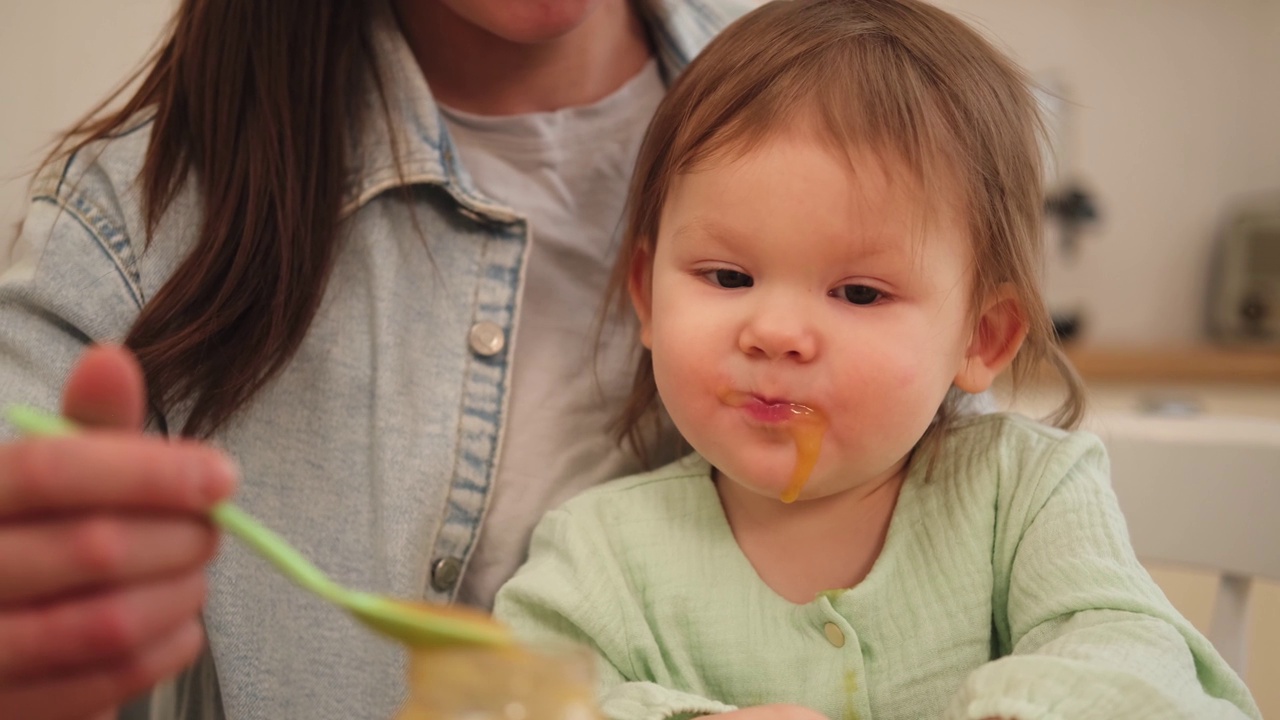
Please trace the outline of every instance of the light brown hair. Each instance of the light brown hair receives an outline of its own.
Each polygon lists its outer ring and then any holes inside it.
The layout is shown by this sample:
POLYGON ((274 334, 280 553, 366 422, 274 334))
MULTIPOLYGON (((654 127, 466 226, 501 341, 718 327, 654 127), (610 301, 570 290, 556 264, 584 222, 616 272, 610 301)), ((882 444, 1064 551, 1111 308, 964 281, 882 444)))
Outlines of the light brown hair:
MULTIPOLYGON (((1036 101, 1021 70, 973 30, 940 9, 916 0, 785 0, 765 5, 740 19, 716 38, 676 81, 655 114, 641 149, 630 190, 624 238, 610 286, 612 308, 626 312, 626 286, 634 263, 652 261, 666 197, 676 178, 713 159, 745 151, 795 122, 815 124, 837 152, 865 148, 901 159, 925 195, 945 185, 957 188, 972 244, 974 268, 971 307, 976 309, 1004 283, 1013 287, 1029 332, 1011 368, 1015 387, 1046 362, 1057 370, 1066 387, 1065 400, 1047 420, 1061 427, 1075 427, 1085 410, 1082 384, 1059 347, 1040 290, 1042 223, 1041 125, 1036 101)), ((617 434, 643 457, 660 409, 650 352, 642 349, 630 397, 618 419, 617 434)), ((942 436, 956 417, 963 394, 953 387, 918 449, 942 436)))

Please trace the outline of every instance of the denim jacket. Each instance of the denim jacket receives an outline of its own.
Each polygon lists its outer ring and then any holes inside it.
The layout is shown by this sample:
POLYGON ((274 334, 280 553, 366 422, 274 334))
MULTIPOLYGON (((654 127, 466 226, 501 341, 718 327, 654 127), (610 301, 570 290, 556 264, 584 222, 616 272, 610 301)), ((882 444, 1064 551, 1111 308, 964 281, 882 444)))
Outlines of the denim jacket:
MULTIPOLYGON (((518 211, 481 196, 459 164, 429 91, 400 33, 385 23, 379 32, 394 124, 370 122, 355 154, 342 211, 345 235, 319 312, 294 359, 214 437, 240 464, 244 479, 235 501, 288 539, 342 584, 405 598, 447 603, 476 541, 502 438, 513 324, 522 288, 527 226, 518 211), (404 183, 414 186, 410 194, 387 192, 404 183), (391 148, 400 149, 400 174, 391 148)), ((0 275, 0 403, 23 402, 54 409, 70 366, 90 342, 122 341, 138 314, 193 246, 202 210, 199 195, 189 185, 178 193, 147 245, 138 184, 150 126, 144 118, 130 131, 88 149, 38 177, 15 255, 16 263, 0 275)), ((191 671, 152 698, 153 717, 248 720, 389 718, 403 694, 403 652, 323 602, 301 591, 235 542, 226 541, 211 568, 205 620, 210 649, 191 671)), ((669 79, 722 27, 758 0, 669 0, 650 9, 650 28, 664 76, 669 79)), ((166 417, 163 426, 179 428, 182 417, 166 417)))

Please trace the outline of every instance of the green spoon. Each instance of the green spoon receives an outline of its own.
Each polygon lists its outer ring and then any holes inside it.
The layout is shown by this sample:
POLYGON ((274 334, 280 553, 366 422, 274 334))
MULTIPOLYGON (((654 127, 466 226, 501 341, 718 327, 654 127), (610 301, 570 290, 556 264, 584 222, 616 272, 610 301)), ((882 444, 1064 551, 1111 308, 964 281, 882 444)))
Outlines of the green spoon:
MULTIPOLYGON (((305 589, 343 608, 367 626, 384 635, 413 647, 453 645, 507 645, 513 642, 507 629, 484 613, 441 605, 404 601, 342 587, 329 578, 282 538, 231 503, 224 501, 210 508, 210 517, 221 527, 237 537, 273 564, 286 576, 305 589)), ((65 418, 25 406, 10 406, 6 412, 9 423, 28 436, 65 436, 76 433, 77 427, 65 418)))

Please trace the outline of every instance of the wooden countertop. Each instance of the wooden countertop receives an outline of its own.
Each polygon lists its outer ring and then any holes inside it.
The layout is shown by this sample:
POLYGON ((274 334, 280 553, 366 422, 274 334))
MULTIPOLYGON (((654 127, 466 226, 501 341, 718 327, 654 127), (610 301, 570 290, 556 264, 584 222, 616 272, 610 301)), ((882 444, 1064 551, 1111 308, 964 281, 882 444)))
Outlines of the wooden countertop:
POLYGON ((1083 345, 1067 346, 1067 354, 1082 377, 1088 382, 1140 382, 1280 385, 1280 347, 1269 348, 1204 346, 1112 348, 1083 345))

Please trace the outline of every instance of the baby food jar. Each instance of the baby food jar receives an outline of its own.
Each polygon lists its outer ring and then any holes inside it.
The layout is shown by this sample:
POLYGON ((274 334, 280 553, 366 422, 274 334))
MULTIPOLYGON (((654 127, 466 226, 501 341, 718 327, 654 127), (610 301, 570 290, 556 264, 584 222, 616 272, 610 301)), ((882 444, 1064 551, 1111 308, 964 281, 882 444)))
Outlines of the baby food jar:
POLYGON ((395 720, 600 720, 594 699, 594 657, 583 647, 534 648, 521 646, 495 647, 458 646, 414 650, 409 655, 408 696, 395 720))

